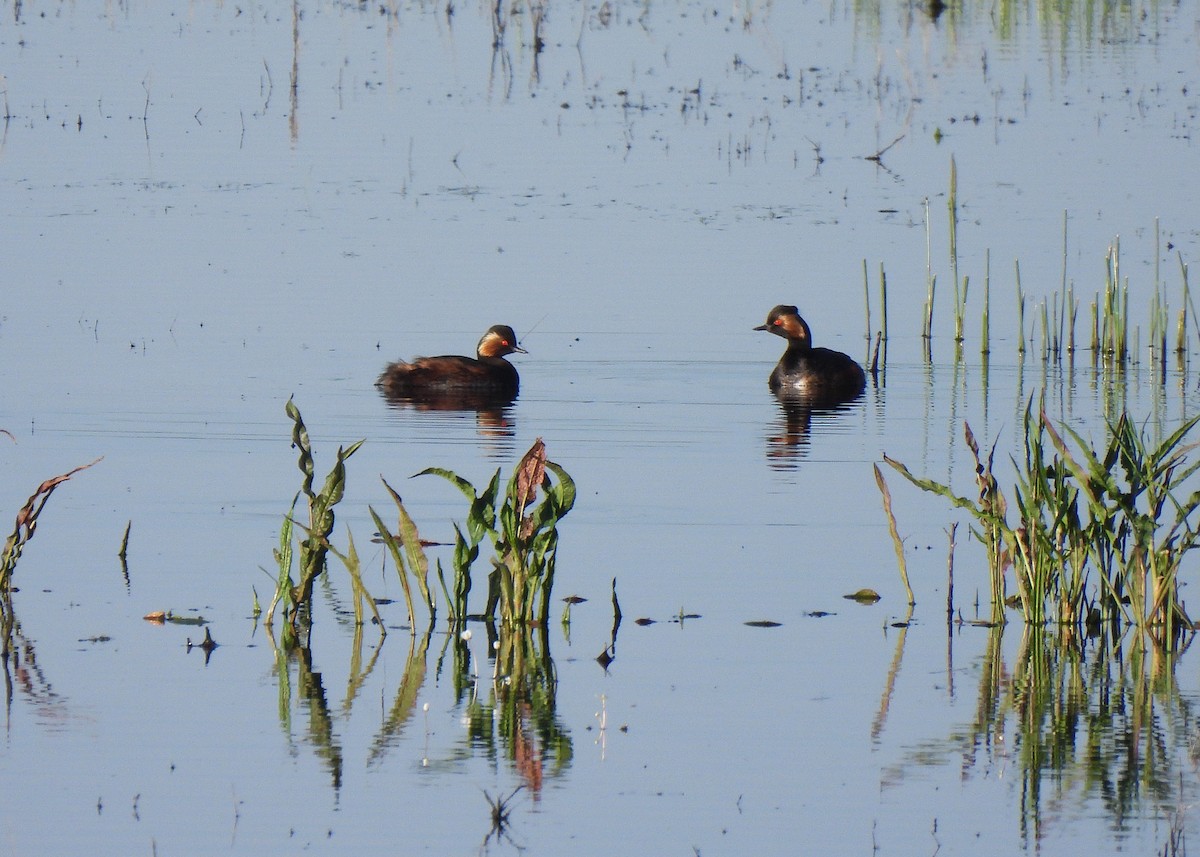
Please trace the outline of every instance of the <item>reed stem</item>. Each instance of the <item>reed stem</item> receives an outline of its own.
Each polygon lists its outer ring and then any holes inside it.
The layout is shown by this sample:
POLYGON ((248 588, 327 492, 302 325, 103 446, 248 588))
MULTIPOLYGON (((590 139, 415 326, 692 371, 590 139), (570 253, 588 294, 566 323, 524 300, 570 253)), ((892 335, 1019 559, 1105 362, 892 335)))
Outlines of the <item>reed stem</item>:
POLYGON ((986 355, 990 353, 990 247, 985 253, 985 263, 984 286, 981 339, 981 355, 986 355))
POLYGON ((862 261, 863 271, 864 294, 865 314, 865 339, 869 350, 872 337, 871 312, 870 292, 868 268, 865 256, 862 261))
POLYGON ((925 307, 925 314, 923 336, 926 341, 926 354, 929 355, 930 343, 932 336, 932 329, 936 278, 932 273, 931 250, 931 226, 929 212, 929 201, 926 197, 924 201, 925 215, 926 237, 927 275, 927 297, 925 307))
POLYGON ((1025 296, 1022 289, 1021 280, 1020 265, 1019 260, 1014 260, 1017 301, 1018 354, 1023 356, 1025 353, 1024 316, 1025 308, 1025 296))
POLYGON ((899 535, 892 507, 891 495, 886 482, 877 464, 874 464, 874 470, 877 485, 881 493, 884 511, 889 523, 889 529, 897 558, 899 573, 907 594, 909 606, 915 605, 915 598, 908 576, 903 542, 899 535))

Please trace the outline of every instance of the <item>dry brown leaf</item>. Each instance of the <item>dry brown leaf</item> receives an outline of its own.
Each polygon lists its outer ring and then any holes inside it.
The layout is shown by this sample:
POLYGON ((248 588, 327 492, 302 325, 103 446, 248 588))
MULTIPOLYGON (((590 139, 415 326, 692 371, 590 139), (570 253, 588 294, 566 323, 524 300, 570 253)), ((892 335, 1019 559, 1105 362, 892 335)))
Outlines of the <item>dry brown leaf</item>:
POLYGON ((538 488, 544 480, 545 468, 545 444, 539 436, 518 465, 516 474, 517 496, 517 510, 521 515, 528 504, 535 502, 538 488))

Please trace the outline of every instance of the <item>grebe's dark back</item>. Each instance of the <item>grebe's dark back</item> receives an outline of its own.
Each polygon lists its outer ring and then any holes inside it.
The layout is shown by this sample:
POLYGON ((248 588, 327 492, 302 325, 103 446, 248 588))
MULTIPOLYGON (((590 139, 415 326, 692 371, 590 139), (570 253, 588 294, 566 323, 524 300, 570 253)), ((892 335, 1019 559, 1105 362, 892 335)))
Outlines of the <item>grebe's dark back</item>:
POLYGON ((468 405, 482 397, 497 401, 516 399, 519 388, 518 370, 503 357, 513 353, 527 353, 518 343, 514 330, 506 325, 495 325, 487 330, 478 343, 475 358, 453 355, 414 358, 411 362, 398 361, 388 365, 375 383, 388 398, 418 401, 429 399, 443 400, 461 394, 468 405))

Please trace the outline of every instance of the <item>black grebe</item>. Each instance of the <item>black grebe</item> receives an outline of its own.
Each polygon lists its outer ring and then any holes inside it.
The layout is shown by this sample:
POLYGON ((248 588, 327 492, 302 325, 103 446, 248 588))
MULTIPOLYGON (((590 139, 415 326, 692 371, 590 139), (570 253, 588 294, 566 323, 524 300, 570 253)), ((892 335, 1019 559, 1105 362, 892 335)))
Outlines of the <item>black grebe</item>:
POLYGON ((787 349, 769 377, 769 387, 780 397, 799 397, 822 403, 845 401, 857 396, 865 389, 865 373, 859 364, 846 354, 830 349, 813 347, 809 325, 799 316, 797 306, 777 305, 769 312, 766 323, 753 330, 768 331, 785 338, 788 342, 787 349))
POLYGON ((410 363, 400 361, 389 364, 377 380, 376 385, 388 398, 417 401, 446 399, 461 396, 468 405, 483 398, 493 402, 515 400, 519 387, 518 371, 503 358, 511 353, 528 353, 519 344, 512 328, 505 325, 495 325, 487 330, 479 341, 475 358, 454 355, 416 358, 410 363))

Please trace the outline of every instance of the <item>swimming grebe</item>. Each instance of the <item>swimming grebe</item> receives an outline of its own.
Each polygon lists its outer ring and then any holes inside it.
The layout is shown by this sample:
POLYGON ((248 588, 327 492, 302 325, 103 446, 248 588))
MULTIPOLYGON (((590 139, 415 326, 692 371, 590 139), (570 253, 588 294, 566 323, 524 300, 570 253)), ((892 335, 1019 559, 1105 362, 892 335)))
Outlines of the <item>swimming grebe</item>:
POLYGON ((828 403, 847 400, 857 396, 865 389, 865 373, 859 364, 846 354, 830 349, 813 347, 809 325, 799 316, 797 306, 777 305, 769 313, 765 324, 753 328, 759 331, 768 331, 785 338, 788 342, 787 349, 770 376, 769 385, 772 391, 782 397, 797 396, 818 402, 828 403))
POLYGON ((518 371, 503 358, 511 353, 528 353, 518 343, 513 329, 506 325, 494 325, 486 331, 477 345, 476 358, 452 355, 432 357, 417 357, 410 363, 400 361, 389 364, 377 380, 376 385, 388 398, 420 401, 428 399, 439 400, 461 395, 468 406, 482 398, 492 401, 510 401, 516 397, 519 387, 518 371))

